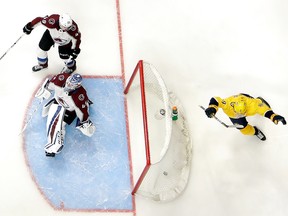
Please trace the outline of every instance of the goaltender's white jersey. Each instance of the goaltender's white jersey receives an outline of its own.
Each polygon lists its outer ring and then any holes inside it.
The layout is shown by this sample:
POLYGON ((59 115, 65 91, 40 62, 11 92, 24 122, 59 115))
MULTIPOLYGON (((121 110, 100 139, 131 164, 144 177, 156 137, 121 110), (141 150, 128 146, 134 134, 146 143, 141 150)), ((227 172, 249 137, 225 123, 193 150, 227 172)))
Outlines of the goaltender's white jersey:
POLYGON ((50 81, 49 86, 48 84, 48 89, 54 91, 54 97, 58 104, 59 104, 69 111, 75 111, 77 116, 81 122, 88 120, 89 116, 89 101, 90 101, 88 97, 85 89, 81 86, 75 90, 68 92, 64 91, 64 88, 66 80, 70 75, 66 73, 62 73, 62 74, 55 75, 50 81))
POLYGON ((59 104, 67 110, 70 111, 76 110, 77 108, 77 107, 73 99, 69 94, 68 92, 64 91, 64 88, 58 86, 52 83, 49 87, 50 90, 53 85, 54 91, 54 97, 56 100, 58 104, 59 104))

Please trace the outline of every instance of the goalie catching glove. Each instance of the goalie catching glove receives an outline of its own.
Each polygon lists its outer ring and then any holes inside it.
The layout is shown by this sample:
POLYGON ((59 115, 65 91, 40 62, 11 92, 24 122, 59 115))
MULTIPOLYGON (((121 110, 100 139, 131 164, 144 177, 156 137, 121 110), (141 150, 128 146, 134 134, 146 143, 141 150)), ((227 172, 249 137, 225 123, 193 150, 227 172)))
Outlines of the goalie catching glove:
POLYGON ((76 128, 80 130, 84 135, 91 137, 94 133, 96 129, 96 128, 92 121, 90 120, 86 120, 88 121, 82 122, 77 123, 77 124, 76 128))
POLYGON ((36 91, 35 97, 41 99, 47 99, 51 96, 51 92, 47 89, 47 87, 49 83, 49 79, 47 77, 46 79, 41 86, 37 92, 36 91))

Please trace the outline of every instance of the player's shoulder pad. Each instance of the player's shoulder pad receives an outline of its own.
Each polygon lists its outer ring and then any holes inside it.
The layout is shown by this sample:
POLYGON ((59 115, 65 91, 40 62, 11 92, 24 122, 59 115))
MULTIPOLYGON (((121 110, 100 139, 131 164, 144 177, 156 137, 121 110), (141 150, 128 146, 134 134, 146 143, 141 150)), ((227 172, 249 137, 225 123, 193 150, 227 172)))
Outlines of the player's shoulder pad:
POLYGON ((53 14, 49 16, 45 16, 42 20, 41 23, 48 28, 57 28, 58 24, 57 24, 59 21, 59 15, 55 14, 53 14))
POLYGON ((73 21, 72 25, 68 31, 67 30, 68 34, 69 34, 75 38, 78 39, 82 38, 81 37, 81 33, 78 28, 78 25, 73 21))
POLYGON ((62 74, 58 74, 52 77, 51 82, 52 82, 56 85, 61 86, 66 82, 66 79, 71 75, 67 73, 60 73, 62 74))
POLYGON ((73 99, 78 101, 81 102, 85 102, 89 100, 88 95, 87 97, 87 93, 84 87, 82 86, 81 86, 78 88, 74 91, 73 91, 71 95, 73 99))

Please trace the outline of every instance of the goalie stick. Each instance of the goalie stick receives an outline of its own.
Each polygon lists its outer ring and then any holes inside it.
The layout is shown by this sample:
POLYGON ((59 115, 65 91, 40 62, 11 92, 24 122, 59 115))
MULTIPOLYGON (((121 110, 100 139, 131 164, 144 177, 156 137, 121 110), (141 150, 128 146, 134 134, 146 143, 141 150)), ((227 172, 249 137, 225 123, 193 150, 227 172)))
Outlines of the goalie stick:
MULTIPOLYGON (((234 125, 228 125, 222 121, 214 115, 213 116, 214 120, 215 119, 220 123, 227 128, 235 128, 242 129, 243 127, 244 126, 236 124, 234 125)), ((203 106, 199 105, 199 107, 205 111, 206 110, 203 106)))
POLYGON ((44 100, 44 98, 43 98, 41 99, 40 99, 38 103, 37 102, 36 106, 33 111, 29 114, 29 118, 26 120, 24 125, 21 131, 18 135, 21 135, 26 129, 28 125, 31 121, 34 114, 35 113, 36 113, 44 100))
POLYGON ((26 34, 22 34, 12 45, 0 58, 1 61, 2 59, 10 50, 11 49, 15 46, 13 45, 17 45, 15 44, 26 34))

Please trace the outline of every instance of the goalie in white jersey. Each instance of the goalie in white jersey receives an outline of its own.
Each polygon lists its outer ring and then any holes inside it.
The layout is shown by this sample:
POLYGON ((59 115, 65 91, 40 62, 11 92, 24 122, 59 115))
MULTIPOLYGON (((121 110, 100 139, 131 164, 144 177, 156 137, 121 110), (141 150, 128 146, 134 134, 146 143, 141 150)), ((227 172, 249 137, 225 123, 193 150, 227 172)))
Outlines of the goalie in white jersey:
POLYGON ((75 73, 77 74, 70 75, 66 73, 62 73, 52 77, 50 80, 47 78, 42 85, 40 89, 36 93, 35 97, 42 99, 46 99, 50 98, 51 92, 54 91, 54 96, 49 102, 44 105, 42 112, 43 117, 49 116, 47 118, 46 130, 47 138, 48 143, 45 146, 45 150, 46 156, 54 157, 56 154, 60 153, 64 145, 65 132, 65 128, 66 124, 70 125, 74 120, 77 116, 76 128, 80 130, 84 135, 91 137, 95 131, 95 127, 89 117, 89 107, 92 103, 89 99, 86 92, 85 88, 81 85, 82 79, 82 75, 75 73))

